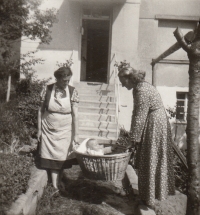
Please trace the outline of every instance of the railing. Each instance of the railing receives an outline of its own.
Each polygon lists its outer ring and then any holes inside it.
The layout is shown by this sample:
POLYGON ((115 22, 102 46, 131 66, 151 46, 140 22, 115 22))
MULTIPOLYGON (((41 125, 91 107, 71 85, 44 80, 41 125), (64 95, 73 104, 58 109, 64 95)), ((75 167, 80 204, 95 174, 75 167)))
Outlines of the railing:
MULTIPOLYGON (((71 63, 70 67, 72 71, 73 74, 73 66, 74 65, 73 58, 74 51, 73 49, 70 57, 68 61, 68 62, 72 62, 72 65, 71 63)), ((73 75, 72 76, 70 82, 71 85, 73 86, 74 85, 73 80, 73 75)))
MULTIPOLYGON (((120 104, 120 95, 119 82, 118 73, 118 69, 116 65, 114 65, 114 85, 115 89, 116 109, 116 114, 117 130, 117 138, 119 134, 119 120, 120 104)), ((115 53, 114 55, 114 59, 116 63, 117 62, 117 58, 115 53)))

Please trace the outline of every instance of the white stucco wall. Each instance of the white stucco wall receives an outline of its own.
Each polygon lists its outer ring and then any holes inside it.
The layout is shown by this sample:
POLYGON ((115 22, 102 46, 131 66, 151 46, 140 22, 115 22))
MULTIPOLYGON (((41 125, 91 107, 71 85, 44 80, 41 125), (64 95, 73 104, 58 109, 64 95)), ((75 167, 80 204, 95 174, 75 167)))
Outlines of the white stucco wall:
MULTIPOLYGON (((176 102, 176 92, 188 92, 188 87, 173 87, 163 86, 160 86, 156 87, 160 94, 163 102, 164 106, 166 109, 171 108, 175 110, 176 102)), ((185 123, 181 123, 175 120, 177 119, 173 118, 169 120, 171 121, 170 122, 172 131, 173 140, 178 144, 180 148, 186 148, 186 131, 185 133, 186 125, 186 121, 185 123)))
POLYGON ((134 1, 130 3, 129 3, 114 5, 113 10, 112 30, 111 45, 111 60, 115 53, 116 54, 116 58, 111 62, 111 71, 113 70, 113 66, 116 60, 118 62, 126 60, 128 62, 130 62, 133 67, 137 68, 138 66, 138 58, 137 51, 138 41, 139 19, 140 5, 139 1, 134 1))
POLYGON ((44 0, 42 6, 41 4, 41 9, 44 10, 47 8, 56 8, 58 11, 57 19, 58 17, 58 22, 54 24, 51 30, 53 32, 51 33, 52 39, 49 45, 39 44, 39 41, 23 40, 26 38, 22 38, 21 53, 26 53, 29 51, 33 51, 37 50, 37 53, 35 55, 36 58, 41 58, 45 60, 43 64, 37 64, 34 68, 37 72, 38 78, 46 78, 53 77, 53 72, 58 68, 57 63, 63 63, 70 58, 73 51, 73 74, 74 72, 73 79, 75 81, 79 81, 80 77, 80 56, 79 49, 81 36, 80 27, 81 26, 80 22, 81 10, 79 2, 73 2, 66 0, 44 0))
POLYGON ((120 85, 120 107, 119 118, 119 122, 120 126, 125 128, 128 132, 130 129, 131 121, 133 106, 133 101, 132 90, 128 90, 120 85))

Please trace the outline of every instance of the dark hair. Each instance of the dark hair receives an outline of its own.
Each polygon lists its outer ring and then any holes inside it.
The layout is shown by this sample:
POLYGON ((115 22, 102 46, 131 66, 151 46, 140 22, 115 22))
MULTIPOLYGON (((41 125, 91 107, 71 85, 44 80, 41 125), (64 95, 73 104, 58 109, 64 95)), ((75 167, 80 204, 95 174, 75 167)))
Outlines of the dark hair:
POLYGON ((134 82, 139 82, 144 81, 146 74, 146 72, 141 70, 136 70, 131 67, 127 67, 120 69, 120 70, 118 74, 119 77, 124 77, 129 79, 133 81, 134 82))
POLYGON ((54 75, 56 79, 62 78, 65 77, 72 76, 72 71, 70 67, 60 67, 59 69, 54 72, 54 75))

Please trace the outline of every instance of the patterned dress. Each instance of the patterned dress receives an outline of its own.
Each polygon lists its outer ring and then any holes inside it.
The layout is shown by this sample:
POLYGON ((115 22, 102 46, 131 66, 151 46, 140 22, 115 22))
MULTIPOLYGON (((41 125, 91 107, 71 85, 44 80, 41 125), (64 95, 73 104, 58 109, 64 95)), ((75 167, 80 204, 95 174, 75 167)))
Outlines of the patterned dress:
POLYGON ((160 96, 158 92, 155 87, 150 84, 146 82, 140 82, 137 86, 133 91, 134 105, 131 127, 132 136, 134 141, 139 142, 139 147, 137 152, 136 165, 138 169, 138 181, 139 195, 141 199, 150 205, 154 205, 155 199, 162 200, 166 199, 168 195, 174 195, 175 191, 174 175, 173 168, 173 160, 172 143, 171 130, 169 122, 160 96))

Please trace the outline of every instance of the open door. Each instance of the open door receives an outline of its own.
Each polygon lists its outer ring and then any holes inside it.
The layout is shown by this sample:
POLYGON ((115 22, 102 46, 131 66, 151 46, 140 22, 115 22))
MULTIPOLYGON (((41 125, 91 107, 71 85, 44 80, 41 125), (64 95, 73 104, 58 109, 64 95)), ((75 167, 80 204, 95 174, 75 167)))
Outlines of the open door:
POLYGON ((87 19, 83 19, 83 25, 82 40, 81 61, 81 81, 96 82, 102 82, 106 83, 107 81, 108 66, 109 40, 109 20, 99 20, 87 19))

